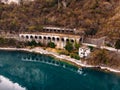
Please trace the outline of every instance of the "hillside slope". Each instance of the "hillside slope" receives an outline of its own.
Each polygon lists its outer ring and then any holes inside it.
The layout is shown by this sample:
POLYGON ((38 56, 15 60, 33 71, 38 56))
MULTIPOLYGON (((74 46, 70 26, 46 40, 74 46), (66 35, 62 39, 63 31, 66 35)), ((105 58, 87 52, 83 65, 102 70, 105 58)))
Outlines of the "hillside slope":
POLYGON ((56 2, 58 1, 56 0, 36 0, 32 2, 23 2, 19 5, 13 3, 11 4, 10 5, 1 3, 0 6, 0 30, 10 31, 15 32, 27 31, 32 30, 39 30, 43 27, 41 26, 54 26, 63 27, 76 28, 79 30, 85 30, 86 34, 86 35, 99 36, 109 36, 112 40, 113 38, 115 39, 120 38, 120 0, 58 0, 60 2, 56 2))

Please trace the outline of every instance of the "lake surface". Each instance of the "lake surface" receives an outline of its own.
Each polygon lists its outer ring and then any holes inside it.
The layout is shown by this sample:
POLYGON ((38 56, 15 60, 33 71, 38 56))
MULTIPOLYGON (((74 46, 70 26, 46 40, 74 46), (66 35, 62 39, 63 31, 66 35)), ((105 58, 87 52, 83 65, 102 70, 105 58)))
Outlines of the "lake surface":
POLYGON ((101 72, 96 70, 83 68, 84 69, 77 69, 76 67, 69 65, 65 63, 54 60, 54 58, 43 55, 36 54, 24 52, 12 51, 0 51, 0 90, 120 90, 120 76, 110 73, 101 72))

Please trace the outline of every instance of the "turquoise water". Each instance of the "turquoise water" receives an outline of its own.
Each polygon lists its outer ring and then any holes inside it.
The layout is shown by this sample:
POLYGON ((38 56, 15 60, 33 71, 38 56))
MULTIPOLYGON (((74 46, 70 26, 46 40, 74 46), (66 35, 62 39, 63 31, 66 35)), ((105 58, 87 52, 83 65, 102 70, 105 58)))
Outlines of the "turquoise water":
POLYGON ((0 51, 0 90, 120 90, 120 76, 110 73, 101 72, 96 70, 84 68, 79 70, 76 68, 67 64, 56 61, 52 58, 47 56, 29 53, 25 52, 9 51, 0 51))

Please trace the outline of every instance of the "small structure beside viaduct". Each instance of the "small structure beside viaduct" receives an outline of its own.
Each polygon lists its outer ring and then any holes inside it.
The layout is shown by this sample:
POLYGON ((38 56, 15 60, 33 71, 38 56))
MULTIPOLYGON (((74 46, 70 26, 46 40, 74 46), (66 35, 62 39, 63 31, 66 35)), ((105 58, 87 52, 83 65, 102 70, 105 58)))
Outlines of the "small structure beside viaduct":
POLYGON ((45 27, 40 31, 42 32, 36 33, 25 33, 19 34, 20 40, 25 41, 30 41, 35 40, 36 42, 40 42, 46 45, 50 42, 54 42, 56 44, 56 48, 60 48, 63 49, 68 41, 72 42, 74 44, 76 42, 78 43, 83 42, 83 37, 84 33, 83 32, 79 32, 75 29, 67 29, 63 28, 49 27, 45 27))

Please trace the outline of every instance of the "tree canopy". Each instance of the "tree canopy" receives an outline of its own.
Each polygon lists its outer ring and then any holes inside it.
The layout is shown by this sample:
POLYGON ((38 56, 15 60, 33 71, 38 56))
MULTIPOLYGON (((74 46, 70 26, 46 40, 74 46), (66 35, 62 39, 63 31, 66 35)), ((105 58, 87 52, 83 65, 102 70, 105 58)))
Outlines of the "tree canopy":
POLYGON ((115 48, 118 49, 120 49, 120 39, 118 39, 115 44, 115 48))
POLYGON ((68 52, 72 52, 74 48, 72 43, 69 41, 68 41, 65 46, 65 48, 68 52))

